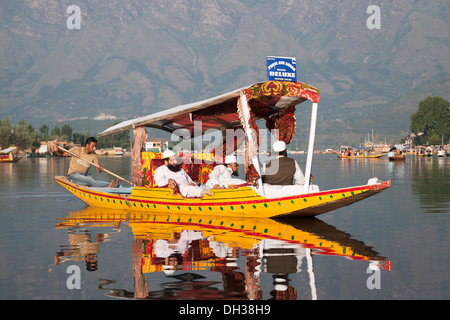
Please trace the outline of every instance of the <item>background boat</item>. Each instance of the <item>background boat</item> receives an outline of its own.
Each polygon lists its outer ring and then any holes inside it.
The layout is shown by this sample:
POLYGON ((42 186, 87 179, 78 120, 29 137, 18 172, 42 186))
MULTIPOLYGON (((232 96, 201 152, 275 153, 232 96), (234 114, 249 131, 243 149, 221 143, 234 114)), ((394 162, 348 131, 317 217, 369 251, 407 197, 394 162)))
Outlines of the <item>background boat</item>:
POLYGON ((9 148, 1 150, 0 151, 0 163, 3 163, 16 162, 22 159, 20 158, 22 157, 17 156, 16 150, 17 152, 17 147, 9 147, 9 148))

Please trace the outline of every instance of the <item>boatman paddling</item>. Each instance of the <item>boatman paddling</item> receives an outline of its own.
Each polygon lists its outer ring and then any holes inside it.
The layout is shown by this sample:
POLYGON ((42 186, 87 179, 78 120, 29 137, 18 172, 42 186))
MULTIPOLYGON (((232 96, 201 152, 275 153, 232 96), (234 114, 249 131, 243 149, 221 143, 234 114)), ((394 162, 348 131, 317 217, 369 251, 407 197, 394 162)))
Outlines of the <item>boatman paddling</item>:
POLYGON ((98 165, 95 169, 99 172, 103 172, 103 168, 100 164, 98 155, 95 153, 97 141, 94 137, 89 137, 86 141, 85 147, 75 147, 70 149, 70 153, 60 151, 56 145, 53 146, 53 152, 59 156, 71 156, 71 153, 77 156, 72 156, 69 166, 68 175, 69 180, 76 184, 91 187, 110 187, 114 188, 118 186, 118 181, 111 181, 111 183, 95 180, 88 172, 91 166, 88 161, 98 165), (87 161, 85 161, 81 159, 86 159, 87 161))

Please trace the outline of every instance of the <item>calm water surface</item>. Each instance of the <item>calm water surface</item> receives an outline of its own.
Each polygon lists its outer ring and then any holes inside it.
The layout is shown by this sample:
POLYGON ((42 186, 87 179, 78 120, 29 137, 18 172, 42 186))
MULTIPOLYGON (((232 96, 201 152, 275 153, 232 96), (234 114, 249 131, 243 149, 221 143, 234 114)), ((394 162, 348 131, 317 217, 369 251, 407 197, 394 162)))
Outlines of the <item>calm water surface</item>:
MULTIPOLYGON (((338 160, 334 155, 314 155, 313 180, 322 190, 365 184, 370 177, 392 180, 392 187, 384 192, 347 207, 324 214, 315 219, 279 221, 270 220, 191 217, 110 211, 92 209, 57 185, 52 177, 67 174, 68 159, 59 158, 25 159, 13 164, 0 164, 0 299, 107 299, 128 298, 169 299, 293 299, 297 300, 322 299, 450 299, 450 158, 429 158, 417 159, 410 155, 404 163, 391 163, 385 158, 374 160, 338 160), (67 284, 73 265, 80 268, 80 289, 69 289, 67 284)), ((130 180, 130 157, 116 158, 101 158, 106 168, 130 180)), ((93 173, 104 180, 110 180, 107 173, 93 173)), ((295 156, 303 168, 305 156, 295 156)))

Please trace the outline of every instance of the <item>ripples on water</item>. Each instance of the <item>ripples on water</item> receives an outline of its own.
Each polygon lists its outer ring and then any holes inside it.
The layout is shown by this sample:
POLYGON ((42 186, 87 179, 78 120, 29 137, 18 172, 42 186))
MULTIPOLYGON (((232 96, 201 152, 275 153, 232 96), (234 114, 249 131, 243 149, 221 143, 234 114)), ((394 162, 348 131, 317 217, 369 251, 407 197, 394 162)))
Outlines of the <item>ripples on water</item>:
MULTIPOLYGON (((1 165, 0 211, 0 299, 106 299, 110 298, 173 299, 387 299, 449 299, 450 262, 447 254, 450 241, 449 158, 415 158, 410 155, 405 163, 390 163, 384 158, 376 160, 339 160, 331 155, 315 155, 313 165, 314 182, 323 190, 365 184, 368 179, 375 176, 382 180, 392 179, 392 187, 382 193, 352 205, 309 220, 290 220, 250 219, 148 214, 119 211, 108 211, 89 208, 54 182, 53 177, 67 173, 68 159, 24 159, 14 164, 1 165), (67 286, 67 268, 73 264, 81 268, 81 290, 69 290, 67 286), (381 289, 368 289, 368 280, 379 269, 381 289)), ((129 180, 130 174, 129 158, 102 158, 102 165, 129 180)), ((93 175, 105 181, 110 178, 94 171, 93 175)), ((305 157, 296 157, 304 168, 305 157)))

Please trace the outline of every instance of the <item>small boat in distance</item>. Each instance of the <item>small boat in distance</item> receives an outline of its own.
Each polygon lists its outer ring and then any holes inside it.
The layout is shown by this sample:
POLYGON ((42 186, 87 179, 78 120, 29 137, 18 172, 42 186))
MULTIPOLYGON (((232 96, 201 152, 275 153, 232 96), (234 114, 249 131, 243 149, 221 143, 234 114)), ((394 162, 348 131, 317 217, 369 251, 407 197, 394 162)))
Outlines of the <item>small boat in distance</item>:
POLYGON ((124 150, 120 147, 113 147, 114 155, 116 156, 120 156, 124 155, 124 150))
POLYGON ((402 161, 406 160, 406 147, 402 146, 393 146, 388 154, 388 157, 389 161, 402 161))
POLYGON ((18 157, 16 151, 17 151, 17 147, 9 147, 9 148, 1 150, 0 151, 0 163, 5 163, 16 162, 22 159, 20 158, 22 157, 18 157))
POLYGON ((391 156, 387 157, 389 158, 389 161, 402 161, 406 160, 406 155, 403 153, 399 154, 398 154, 391 156))
POLYGON ((425 149, 426 151, 426 147, 424 146, 416 146, 414 152, 416 157, 424 157, 426 156, 425 149))
MULTIPOLYGON (((313 217, 343 207, 383 191, 391 186, 391 181, 381 181, 375 177, 368 180, 366 184, 322 191, 307 179, 305 185, 272 186, 262 182, 257 120, 266 120, 266 125, 270 130, 276 129, 288 144, 295 134, 296 122, 295 114, 296 106, 306 101, 312 102, 311 124, 304 177, 311 177, 312 163, 319 96, 319 90, 305 83, 286 81, 266 81, 231 91, 225 94, 197 102, 168 109, 146 116, 125 121, 111 127, 100 133, 99 137, 122 132, 131 129, 135 130, 135 144, 133 148, 133 159, 133 167, 142 166, 133 171, 133 181, 135 185, 131 188, 95 188, 77 185, 71 182, 65 177, 55 177, 56 182, 90 206, 106 208, 148 212, 171 213, 198 215, 253 217, 263 218, 282 217, 313 217), (153 173, 156 168, 164 164, 161 158, 153 158, 147 153, 141 151, 146 140, 136 142, 139 130, 144 133, 146 127, 167 131, 171 133, 183 131, 190 139, 207 134, 213 129, 220 133, 226 130, 243 131, 242 139, 245 146, 245 178, 247 183, 228 189, 213 189, 202 197, 183 197, 178 190, 154 184, 153 173)), ((226 150, 226 144, 224 140, 221 152, 215 152, 215 163, 209 163, 191 158, 184 162, 186 173, 191 175, 192 180, 202 184, 217 162, 222 163, 225 155, 234 154, 237 149, 226 150)))
POLYGON ((382 153, 380 154, 373 153, 373 149, 365 147, 356 147, 344 146, 344 145, 340 147, 340 151, 338 155, 336 156, 340 159, 376 159, 384 156, 386 154, 382 153))

